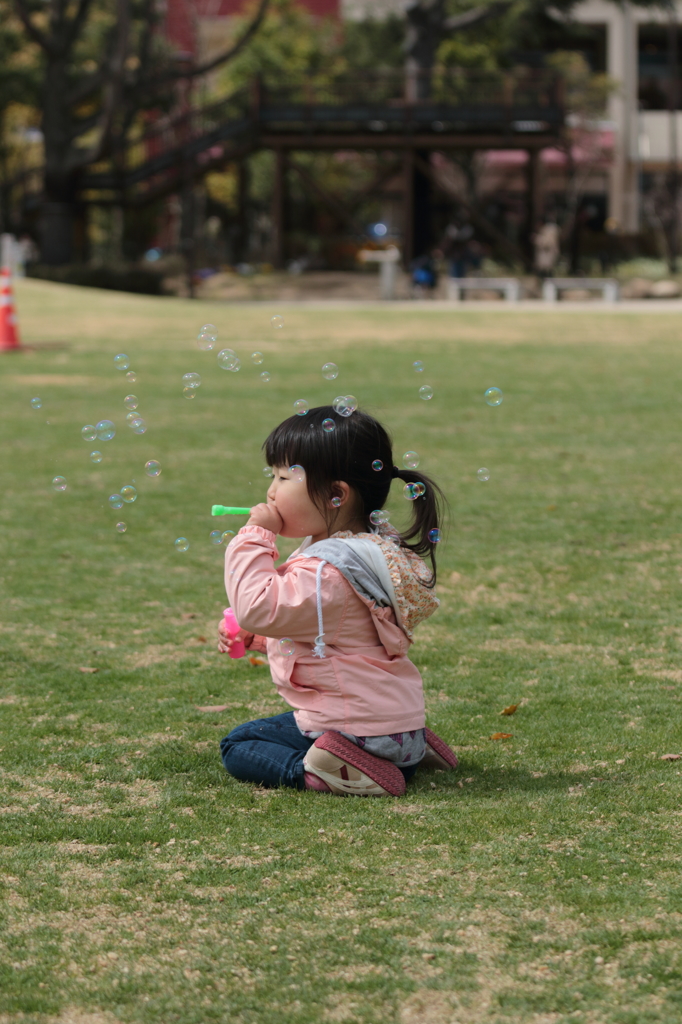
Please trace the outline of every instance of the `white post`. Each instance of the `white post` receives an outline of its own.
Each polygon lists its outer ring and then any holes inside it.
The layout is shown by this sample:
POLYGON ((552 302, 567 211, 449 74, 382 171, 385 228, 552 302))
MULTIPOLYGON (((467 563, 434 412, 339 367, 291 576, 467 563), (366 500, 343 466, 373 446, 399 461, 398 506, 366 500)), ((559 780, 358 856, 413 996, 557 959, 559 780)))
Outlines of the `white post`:
POLYGON ((461 295, 461 289, 457 278, 451 278, 448 278, 447 287, 447 294, 450 301, 456 302, 460 301, 461 295))
POLYGON ((543 281, 542 292, 542 297, 544 302, 556 302, 557 300, 558 292, 556 284, 550 279, 546 279, 543 281))
POLYGON ((380 295, 382 299, 391 300, 395 299, 395 288, 397 273, 397 261, 385 261, 380 263, 380 295))
POLYGON ((8 233, 3 233, 0 237, 0 261, 2 268, 8 268, 13 275, 15 271, 15 239, 13 235, 8 233))

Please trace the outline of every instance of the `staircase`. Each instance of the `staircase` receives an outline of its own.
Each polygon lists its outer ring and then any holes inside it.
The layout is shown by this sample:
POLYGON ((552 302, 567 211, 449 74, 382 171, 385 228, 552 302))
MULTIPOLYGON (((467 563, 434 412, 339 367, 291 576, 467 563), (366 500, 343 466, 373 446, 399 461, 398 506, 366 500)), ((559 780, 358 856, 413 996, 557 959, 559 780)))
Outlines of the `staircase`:
POLYGON ((494 148, 537 149, 555 143, 564 122, 562 81, 553 71, 519 68, 501 72, 485 72, 467 69, 444 69, 423 73, 381 72, 326 79, 322 76, 264 84, 258 81, 223 100, 165 117, 116 152, 106 164, 91 167, 81 180, 81 198, 86 203, 120 203, 131 207, 142 206, 175 192, 207 174, 262 148, 297 150, 342 149, 427 150, 453 148, 488 149, 494 148))

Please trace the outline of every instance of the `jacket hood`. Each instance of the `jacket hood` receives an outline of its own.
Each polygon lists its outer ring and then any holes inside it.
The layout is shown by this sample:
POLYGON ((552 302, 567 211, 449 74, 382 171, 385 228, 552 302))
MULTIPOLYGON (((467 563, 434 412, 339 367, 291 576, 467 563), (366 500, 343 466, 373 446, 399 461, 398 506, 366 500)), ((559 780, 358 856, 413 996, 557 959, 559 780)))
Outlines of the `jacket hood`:
POLYGON ((375 531, 357 534, 347 531, 341 531, 313 545, 304 543, 296 554, 320 558, 336 566, 360 593, 381 605, 392 605, 399 625, 411 641, 416 626, 436 610, 440 603, 433 590, 428 585, 431 580, 431 572, 421 557, 409 549, 400 546, 399 535, 389 524, 383 524, 375 531), (351 550, 354 557, 354 564, 344 556, 343 547, 351 550), (358 560, 365 571, 360 574, 357 569, 358 560), (341 541, 343 548, 338 548, 341 541))

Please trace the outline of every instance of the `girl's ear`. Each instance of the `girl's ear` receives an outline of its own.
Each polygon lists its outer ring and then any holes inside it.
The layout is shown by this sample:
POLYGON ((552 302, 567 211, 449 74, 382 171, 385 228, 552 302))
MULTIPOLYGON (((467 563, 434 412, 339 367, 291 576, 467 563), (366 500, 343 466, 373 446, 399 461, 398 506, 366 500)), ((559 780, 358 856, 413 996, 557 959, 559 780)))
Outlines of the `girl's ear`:
POLYGON ((331 486, 332 496, 330 502, 333 508, 339 508, 347 504, 351 497, 351 487, 344 481, 335 481, 331 486))

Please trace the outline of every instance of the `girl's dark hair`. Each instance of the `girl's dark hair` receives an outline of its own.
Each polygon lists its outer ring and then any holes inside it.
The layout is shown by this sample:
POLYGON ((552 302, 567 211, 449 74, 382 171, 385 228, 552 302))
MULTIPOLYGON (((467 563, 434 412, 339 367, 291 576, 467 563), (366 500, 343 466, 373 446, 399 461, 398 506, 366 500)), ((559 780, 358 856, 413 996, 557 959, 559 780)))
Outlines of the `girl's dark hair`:
POLYGON ((441 489, 421 471, 394 468, 391 438, 383 426, 369 414, 357 410, 348 417, 338 415, 331 405, 312 408, 305 416, 295 415, 284 421, 270 433, 263 446, 267 462, 271 466, 301 465, 305 470, 308 495, 331 528, 336 511, 330 507, 335 481, 345 481, 361 497, 362 515, 366 518, 369 530, 369 517, 372 511, 382 509, 388 496, 393 478, 404 484, 421 482, 425 487, 424 494, 411 501, 412 521, 408 529, 400 534, 401 544, 420 555, 430 557, 433 572, 430 587, 436 583, 436 543, 428 539, 431 530, 440 530, 446 501, 441 489), (334 423, 334 429, 325 430, 322 423, 328 420, 334 423), (375 462, 382 462, 382 468, 377 471, 372 467, 375 462))

